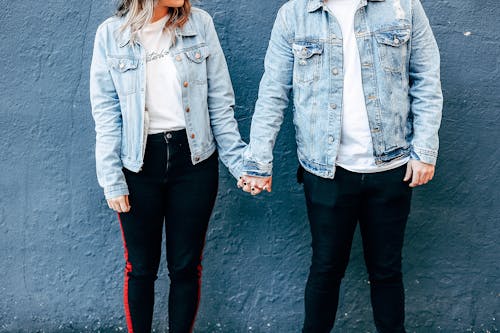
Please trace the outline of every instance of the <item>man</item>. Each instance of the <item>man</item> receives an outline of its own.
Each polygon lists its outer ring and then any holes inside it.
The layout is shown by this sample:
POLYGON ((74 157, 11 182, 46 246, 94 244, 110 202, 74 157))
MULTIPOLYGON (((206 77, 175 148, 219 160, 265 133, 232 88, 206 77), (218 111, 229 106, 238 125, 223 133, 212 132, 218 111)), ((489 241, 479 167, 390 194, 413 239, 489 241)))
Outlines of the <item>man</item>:
POLYGON ((404 293, 401 268, 401 255, 405 228, 409 212, 412 188, 425 184, 432 179, 438 151, 438 136, 442 107, 438 48, 420 0, 295 0, 291 0, 280 9, 272 33, 265 61, 265 72, 262 79, 251 128, 251 142, 244 156, 244 175, 238 183, 246 191, 256 195, 263 190, 271 191, 272 151, 289 99, 289 92, 293 89, 294 117, 299 163, 298 179, 303 183, 312 238, 312 262, 305 292, 305 317, 303 332, 330 332, 334 324, 338 303, 340 284, 347 266, 355 227, 359 221, 371 291, 371 299, 375 324, 378 332, 404 332, 404 293))

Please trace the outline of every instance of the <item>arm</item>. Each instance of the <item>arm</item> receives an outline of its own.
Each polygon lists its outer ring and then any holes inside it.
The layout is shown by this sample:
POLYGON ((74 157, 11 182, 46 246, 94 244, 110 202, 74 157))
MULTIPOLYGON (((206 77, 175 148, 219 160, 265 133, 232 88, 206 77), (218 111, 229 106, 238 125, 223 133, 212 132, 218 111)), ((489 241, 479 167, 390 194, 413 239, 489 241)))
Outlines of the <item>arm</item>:
POLYGON ((408 163, 404 181, 411 181, 409 187, 416 187, 428 183, 434 176, 439 144, 438 133, 441 120, 443 100, 440 81, 440 57, 438 47, 423 8, 419 0, 413 0, 412 4, 413 14, 412 18, 413 24, 409 71, 410 86, 409 93, 411 101, 410 107, 413 118, 413 133, 411 159, 408 163))
POLYGON ((120 106, 117 94, 106 61, 105 26, 101 26, 97 31, 94 46, 92 61, 90 71, 90 97, 92 109, 92 114, 95 122, 96 140, 96 166, 98 182, 104 189, 105 196, 107 200, 129 194, 128 189, 122 169, 122 164, 120 156, 122 123, 120 106))
POLYGON ((282 124, 284 112, 289 103, 289 94, 292 88, 293 68, 293 52, 290 45, 292 36, 286 24, 285 14, 283 8, 278 13, 272 32, 265 59, 265 71, 259 87, 259 94, 252 120, 250 139, 250 143, 245 152, 243 163, 243 172, 250 176, 270 177, 272 173, 273 150, 277 135, 282 124))
POLYGON ((206 29, 206 40, 210 50, 210 54, 207 59, 208 99, 208 108, 212 130, 217 144, 219 155, 222 161, 228 168, 236 179, 241 175, 242 154, 246 145, 242 140, 238 129, 238 125, 234 117, 234 108, 235 100, 231 80, 224 55, 212 20, 210 17, 206 29))
POLYGON ((410 108, 413 118, 413 133, 411 157, 415 160, 432 165, 436 164, 439 144, 438 133, 441 121, 443 100, 440 79, 440 57, 438 47, 429 23, 422 6, 419 0, 413 0, 413 25, 411 41, 411 48, 409 70, 409 78, 410 82, 409 94, 411 102, 410 108))

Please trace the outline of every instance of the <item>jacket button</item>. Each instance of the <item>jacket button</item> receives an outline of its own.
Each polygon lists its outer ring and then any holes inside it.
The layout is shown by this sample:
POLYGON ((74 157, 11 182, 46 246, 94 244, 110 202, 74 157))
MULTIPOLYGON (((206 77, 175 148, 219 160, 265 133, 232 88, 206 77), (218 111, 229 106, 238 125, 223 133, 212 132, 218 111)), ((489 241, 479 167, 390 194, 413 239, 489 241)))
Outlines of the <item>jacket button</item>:
POLYGON ((195 162, 199 162, 200 160, 200 158, 199 157, 195 157, 194 161, 195 159, 195 162))
POLYGON ((188 106, 185 111, 187 112, 185 113, 189 113, 190 112, 190 108, 188 106))
POLYGON ((177 61, 181 61, 181 56, 179 55, 177 55, 176 58, 177 61))
POLYGON ((200 59, 201 58, 201 54, 200 53, 196 53, 195 56, 196 59, 200 59))
POLYGON ((337 107, 338 106, 334 103, 333 103, 331 104, 330 105, 331 109, 336 109, 337 107))
POLYGON ((189 85, 187 81, 186 80, 183 84, 184 87, 188 87, 189 85))
POLYGON ((194 139, 195 138, 195 134, 193 134, 195 133, 191 134, 191 138, 194 139))
POLYGON ((332 69, 332 74, 334 75, 338 75, 338 73, 339 73, 337 68, 333 68, 335 69, 332 69))

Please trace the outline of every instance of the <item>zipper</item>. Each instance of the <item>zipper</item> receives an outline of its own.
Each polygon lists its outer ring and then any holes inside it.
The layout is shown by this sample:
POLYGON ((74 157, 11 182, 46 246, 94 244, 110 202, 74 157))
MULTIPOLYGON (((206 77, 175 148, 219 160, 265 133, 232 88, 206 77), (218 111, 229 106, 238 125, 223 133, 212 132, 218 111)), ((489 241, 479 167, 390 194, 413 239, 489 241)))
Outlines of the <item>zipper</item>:
POLYGON ((171 133, 166 132, 165 134, 164 132, 164 139, 166 143, 167 152, 165 172, 165 173, 166 178, 169 170, 170 160, 170 145, 168 140, 172 138, 172 137, 171 133))

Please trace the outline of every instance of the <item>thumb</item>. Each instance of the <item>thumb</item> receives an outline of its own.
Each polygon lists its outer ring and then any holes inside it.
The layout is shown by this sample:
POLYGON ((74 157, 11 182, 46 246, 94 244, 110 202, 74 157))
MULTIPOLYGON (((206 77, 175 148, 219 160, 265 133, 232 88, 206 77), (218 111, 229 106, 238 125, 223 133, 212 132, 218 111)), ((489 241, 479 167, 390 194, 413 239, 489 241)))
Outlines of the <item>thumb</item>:
POLYGON ((266 187, 266 188, 269 193, 272 192, 272 178, 271 176, 267 182, 266 187))
POLYGON ((410 160, 407 164, 406 174, 405 175, 403 181, 405 181, 405 182, 410 180, 412 175, 412 165, 410 160))

